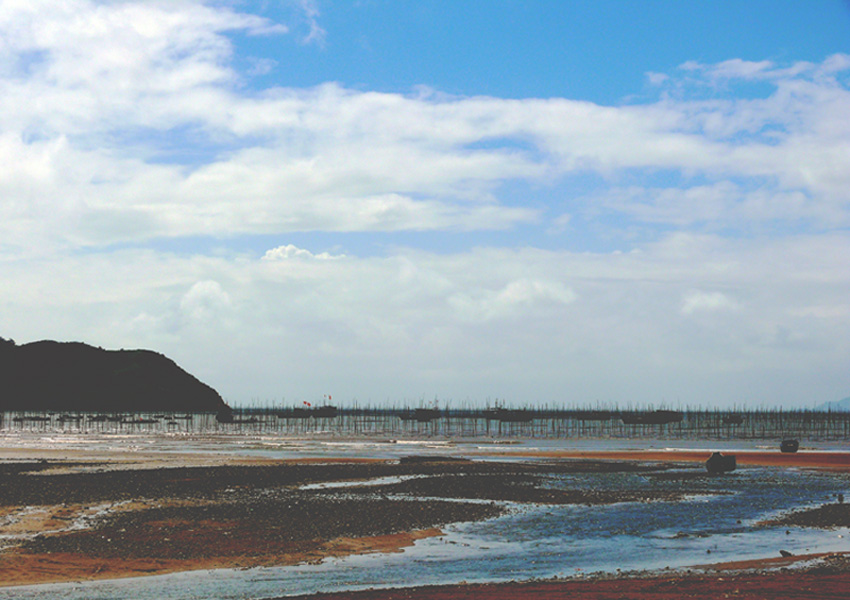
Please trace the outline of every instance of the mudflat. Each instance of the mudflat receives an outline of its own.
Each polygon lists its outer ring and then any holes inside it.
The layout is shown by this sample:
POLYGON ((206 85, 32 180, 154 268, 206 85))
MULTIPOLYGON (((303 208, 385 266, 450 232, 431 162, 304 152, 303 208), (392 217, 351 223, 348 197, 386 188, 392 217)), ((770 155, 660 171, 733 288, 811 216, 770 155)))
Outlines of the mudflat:
POLYGON ((502 514, 501 501, 599 504, 626 501, 673 500, 688 492, 604 492, 546 489, 534 484, 543 474, 557 472, 664 470, 666 466, 649 466, 626 462, 581 460, 549 463, 526 463, 437 459, 390 461, 298 461, 225 464, 214 466, 182 466, 179 462, 158 468, 128 464, 126 468, 81 458, 74 461, 9 462, 0 464, 0 533, 16 535, 0 552, 0 581, 7 585, 137 576, 198 569, 294 564, 354 553, 397 550, 425 536, 439 535, 442 524, 483 519, 502 514), (381 485, 355 485, 359 481, 385 477, 400 478, 381 485), (320 485, 340 481, 353 482, 343 489, 320 485), (469 498, 480 502, 456 501, 469 498))
MULTIPOLYGON (((537 460, 501 462, 413 456, 400 461, 368 460, 276 461, 180 456, 117 456, 77 454, 64 461, 20 455, 0 463, 0 534, 11 536, 0 550, 0 583, 10 585, 130 577, 202 569, 296 564, 356 553, 397 551, 424 537, 441 535, 441 526, 455 522, 485 519, 501 514, 503 501, 560 504, 604 504, 613 502, 675 500, 689 492, 686 481, 677 491, 607 491, 551 489, 539 483, 548 473, 633 472, 657 473, 708 458, 708 452, 558 452, 551 456, 532 455, 537 460), (377 478, 390 478, 377 484, 363 484, 377 478), (344 489, 324 484, 346 482, 344 489)), ((457 586, 335 595, 327 598, 420 598, 513 597, 659 598, 688 597, 684 592, 692 588, 694 596, 734 593, 731 581, 738 581, 739 598, 748 589, 765 591, 776 575, 769 582, 751 570, 785 567, 801 559, 794 557, 781 564, 769 561, 746 565, 716 566, 720 574, 630 579, 604 578, 490 586, 457 586), (725 575, 745 568, 747 575, 725 575)), ((784 574, 783 590, 815 588, 821 596, 784 595, 789 598, 828 598, 829 589, 849 589, 845 556, 817 557, 819 568, 784 574)), ((784 455, 755 452, 737 456, 740 463, 850 470, 848 455, 838 453, 803 453, 784 455)), ((814 526, 850 525, 847 505, 836 505, 827 510, 795 516, 814 526)))

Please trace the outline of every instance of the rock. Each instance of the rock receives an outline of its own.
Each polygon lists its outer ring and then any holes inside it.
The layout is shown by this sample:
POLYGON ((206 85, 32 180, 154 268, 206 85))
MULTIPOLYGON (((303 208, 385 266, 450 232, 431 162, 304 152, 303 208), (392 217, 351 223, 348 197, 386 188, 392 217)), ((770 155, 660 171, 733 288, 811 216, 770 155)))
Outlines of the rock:
POLYGON ((786 439, 781 442, 780 447, 780 451, 784 453, 794 453, 798 451, 799 445, 799 441, 795 439, 786 439))
POLYGON ((709 473, 713 474, 731 472, 736 469, 736 457, 733 455, 723 455, 719 452, 714 452, 705 463, 706 469, 709 473))

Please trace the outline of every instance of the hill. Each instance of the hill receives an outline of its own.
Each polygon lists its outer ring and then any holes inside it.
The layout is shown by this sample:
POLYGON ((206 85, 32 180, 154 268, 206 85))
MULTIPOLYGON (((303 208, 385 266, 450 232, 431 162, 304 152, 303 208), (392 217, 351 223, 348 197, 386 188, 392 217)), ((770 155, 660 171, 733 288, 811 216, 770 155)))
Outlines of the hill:
POLYGON ((148 350, 106 350, 81 343, 63 343, 52 341, 41 341, 18 346, 13 341, 0 338, 0 411, 159 412, 217 412, 228 407, 214 389, 195 378, 165 356, 148 350))

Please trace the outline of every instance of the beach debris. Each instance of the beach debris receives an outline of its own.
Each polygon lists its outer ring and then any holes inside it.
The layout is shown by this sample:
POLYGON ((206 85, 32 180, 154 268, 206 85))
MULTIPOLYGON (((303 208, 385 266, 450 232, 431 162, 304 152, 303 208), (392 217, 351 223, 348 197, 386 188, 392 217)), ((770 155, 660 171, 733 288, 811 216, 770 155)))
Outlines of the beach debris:
POLYGON ((794 556, 794 554, 786 550, 780 550, 780 555, 783 557, 790 557, 794 556))
POLYGON ((733 455, 724 455, 719 452, 714 452, 707 460, 705 464, 708 473, 713 474, 725 473, 734 471, 736 468, 736 457, 733 455))
POLYGON ((780 451, 784 453, 794 453, 798 451, 799 445, 799 441, 795 439, 786 439, 781 442, 780 447, 780 451))

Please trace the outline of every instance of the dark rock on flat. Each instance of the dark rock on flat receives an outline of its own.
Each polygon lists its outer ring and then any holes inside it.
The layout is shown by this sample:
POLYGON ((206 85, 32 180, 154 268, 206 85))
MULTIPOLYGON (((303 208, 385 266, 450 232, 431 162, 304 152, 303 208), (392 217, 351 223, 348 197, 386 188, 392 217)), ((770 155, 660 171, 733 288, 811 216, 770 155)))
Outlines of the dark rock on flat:
POLYGON ((736 469, 736 457, 733 455, 724 455, 719 452, 714 452, 705 463, 706 469, 708 473, 715 474, 731 472, 736 469))
POLYGON ((783 453, 796 453, 799 448, 799 441, 795 439, 788 439, 782 441, 780 445, 780 451, 783 453))

